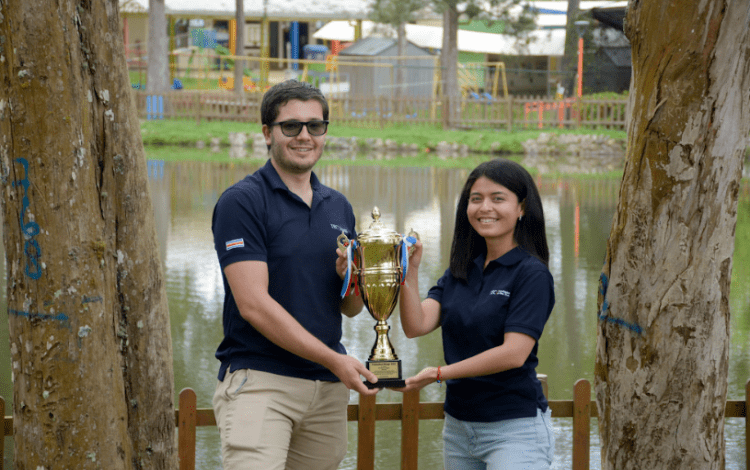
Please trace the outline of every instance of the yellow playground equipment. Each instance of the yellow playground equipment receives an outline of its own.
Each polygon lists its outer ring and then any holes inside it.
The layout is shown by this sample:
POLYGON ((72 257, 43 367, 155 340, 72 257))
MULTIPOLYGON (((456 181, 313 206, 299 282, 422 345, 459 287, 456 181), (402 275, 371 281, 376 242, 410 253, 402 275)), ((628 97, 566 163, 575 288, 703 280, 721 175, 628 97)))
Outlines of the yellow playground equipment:
MULTIPOLYGON (((225 76, 222 74, 218 80, 219 87, 228 91, 234 90, 234 76, 225 76)), ((251 77, 245 76, 243 78, 243 87, 244 91, 248 92, 252 92, 259 91, 259 87, 251 77)))

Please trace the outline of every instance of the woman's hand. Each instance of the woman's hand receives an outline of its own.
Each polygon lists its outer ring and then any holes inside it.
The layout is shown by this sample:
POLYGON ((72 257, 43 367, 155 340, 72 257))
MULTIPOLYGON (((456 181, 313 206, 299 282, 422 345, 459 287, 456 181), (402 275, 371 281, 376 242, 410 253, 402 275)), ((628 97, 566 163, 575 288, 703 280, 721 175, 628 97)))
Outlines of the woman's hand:
POLYGON ((422 258, 423 246, 421 241, 417 240, 409 249, 409 270, 413 269, 416 271, 419 267, 422 258))
POLYGON ((438 368, 434 367, 429 367, 424 369, 416 375, 406 379, 406 387, 400 388, 394 388, 393 390, 401 392, 406 392, 414 390, 420 390, 426 386, 437 381, 438 368))

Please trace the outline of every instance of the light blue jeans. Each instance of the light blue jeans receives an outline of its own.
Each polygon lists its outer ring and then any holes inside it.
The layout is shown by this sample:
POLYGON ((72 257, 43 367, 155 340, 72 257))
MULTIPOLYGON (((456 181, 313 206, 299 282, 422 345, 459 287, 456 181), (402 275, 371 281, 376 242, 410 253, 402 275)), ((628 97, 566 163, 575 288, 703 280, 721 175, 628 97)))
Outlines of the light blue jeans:
POLYGON ((536 418, 521 418, 488 423, 480 422, 470 422, 458 420, 446 414, 443 432, 445 470, 548 470, 551 466, 554 454, 554 435, 551 420, 551 411, 549 407, 545 413, 538 410, 536 418))

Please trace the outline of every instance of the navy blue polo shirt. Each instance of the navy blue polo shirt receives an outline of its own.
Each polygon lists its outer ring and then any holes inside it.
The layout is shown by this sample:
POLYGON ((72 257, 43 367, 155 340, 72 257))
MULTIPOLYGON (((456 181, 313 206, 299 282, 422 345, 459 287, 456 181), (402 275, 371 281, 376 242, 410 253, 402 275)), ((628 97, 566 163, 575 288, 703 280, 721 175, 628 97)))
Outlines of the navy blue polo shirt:
MULTIPOLYGON (((212 225, 215 247, 222 270, 232 263, 249 260, 267 262, 269 277, 269 294, 306 329, 333 350, 345 354, 346 350, 341 343, 342 319, 340 294, 343 282, 335 271, 337 238, 343 232, 351 239, 356 237, 355 219, 351 205, 342 194, 321 184, 313 172, 311 179, 313 197, 311 207, 286 187, 269 160, 265 166, 227 189, 220 197, 214 209, 212 225)), ((218 377, 221 381, 231 364, 231 371, 248 368, 286 376, 315 380, 338 381, 337 377, 323 366, 295 355, 272 343, 241 316, 225 276, 223 276, 225 295, 223 314, 224 337, 215 354, 221 362, 218 377)))
POLYGON ((468 282, 455 278, 448 269, 427 295, 441 304, 441 321, 445 364, 452 364, 471 357, 502 344, 506 332, 523 333, 537 340, 530 355, 522 367, 484 376, 447 381, 445 412, 457 419, 475 422, 495 422, 501 420, 536 416, 537 410, 547 411, 547 402, 536 374, 538 342, 555 301, 553 279, 547 267, 539 260, 518 246, 492 262, 483 270, 485 255, 478 257, 468 270, 468 282))

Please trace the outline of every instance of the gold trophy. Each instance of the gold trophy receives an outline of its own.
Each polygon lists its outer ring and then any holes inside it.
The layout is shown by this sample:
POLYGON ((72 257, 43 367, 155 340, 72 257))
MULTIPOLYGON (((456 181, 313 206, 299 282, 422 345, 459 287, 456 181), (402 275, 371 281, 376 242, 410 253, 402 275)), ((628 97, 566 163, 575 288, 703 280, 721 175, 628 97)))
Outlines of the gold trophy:
POLYGON ((369 228, 358 235, 357 239, 350 241, 343 232, 337 239, 338 247, 348 255, 350 269, 352 260, 355 266, 351 273, 347 272, 342 298, 352 282, 350 279, 355 278, 354 282, 361 293, 365 306, 377 323, 374 328, 376 332, 376 340, 365 366, 379 378, 376 384, 364 381, 369 388, 397 388, 406 386, 402 376, 401 360, 397 356, 388 337, 389 328, 387 321, 397 304, 400 287, 408 265, 408 249, 418 238, 416 232, 411 231, 408 237, 404 237, 396 232, 385 227, 380 221, 380 210, 374 206, 372 213, 373 220, 369 228))

